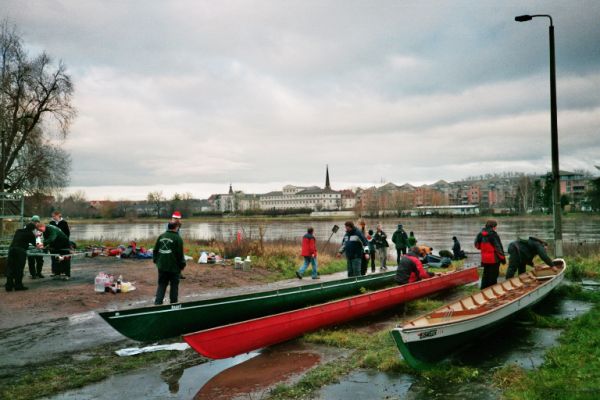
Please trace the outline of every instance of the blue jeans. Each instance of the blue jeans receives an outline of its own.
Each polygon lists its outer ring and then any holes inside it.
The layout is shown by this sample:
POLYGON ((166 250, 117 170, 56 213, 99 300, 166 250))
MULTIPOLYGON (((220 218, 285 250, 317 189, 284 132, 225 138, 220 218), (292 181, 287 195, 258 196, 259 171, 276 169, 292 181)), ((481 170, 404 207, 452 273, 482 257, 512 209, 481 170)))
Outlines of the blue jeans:
POLYGON ((315 278, 318 276, 317 271, 317 258, 315 257, 308 256, 304 256, 304 262, 303 264, 298 271, 300 275, 303 275, 309 264, 312 264, 312 277, 315 278))
POLYGON ((348 277, 361 276, 361 258, 355 258, 351 259, 347 259, 347 267, 348 277))

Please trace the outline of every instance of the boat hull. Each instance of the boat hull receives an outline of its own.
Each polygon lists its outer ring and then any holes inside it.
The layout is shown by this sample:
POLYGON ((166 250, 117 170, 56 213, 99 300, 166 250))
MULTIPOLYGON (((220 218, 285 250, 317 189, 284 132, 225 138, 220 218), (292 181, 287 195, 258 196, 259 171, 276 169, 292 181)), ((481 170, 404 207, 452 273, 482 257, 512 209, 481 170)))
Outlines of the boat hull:
POLYGON ((491 312, 467 319, 421 327, 397 328, 391 331, 392 336, 405 361, 412 367, 416 369, 426 369, 432 366, 449 355, 462 349, 511 319, 517 312, 532 306, 540 301, 562 282, 564 276, 564 272, 540 286, 536 289, 501 307, 491 312))
POLYGON ((253 350, 289 340, 308 332, 324 327, 345 322, 371 314, 386 309, 403 302, 411 300, 446 289, 479 280, 476 268, 470 268, 402 286, 398 286, 302 309, 233 324, 184 335, 184 340, 199 353, 207 357, 215 359, 227 358, 253 350))
POLYGON ((115 329, 125 336, 138 341, 150 341, 159 340, 214 327, 300 308, 329 301, 333 299, 359 294, 362 289, 374 290, 393 284, 395 271, 292 287, 284 289, 233 296, 161 306, 156 306, 99 313, 101 317, 115 329))

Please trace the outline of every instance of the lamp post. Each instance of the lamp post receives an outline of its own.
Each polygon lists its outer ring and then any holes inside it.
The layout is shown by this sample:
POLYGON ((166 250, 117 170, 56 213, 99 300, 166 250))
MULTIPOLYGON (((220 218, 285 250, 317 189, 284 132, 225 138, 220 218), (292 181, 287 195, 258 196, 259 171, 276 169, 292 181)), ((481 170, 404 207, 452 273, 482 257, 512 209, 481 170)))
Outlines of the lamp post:
POLYGON ((515 17, 515 21, 520 22, 524 22, 529 21, 536 17, 546 17, 550 19, 549 34, 550 71, 551 119, 551 152, 552 166, 553 188, 553 207, 554 229, 555 257, 563 257, 562 227, 561 214, 560 189, 559 158, 558 145, 557 116, 556 91, 555 54, 554 33, 553 18, 549 15, 523 15, 515 17))

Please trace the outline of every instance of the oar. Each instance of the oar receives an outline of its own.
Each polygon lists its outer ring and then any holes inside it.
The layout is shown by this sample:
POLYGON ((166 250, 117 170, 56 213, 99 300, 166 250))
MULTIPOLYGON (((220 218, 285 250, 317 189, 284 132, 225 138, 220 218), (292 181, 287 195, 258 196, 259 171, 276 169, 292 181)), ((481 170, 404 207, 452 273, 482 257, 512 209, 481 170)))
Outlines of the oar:
POLYGON ((328 245, 333 235, 339 230, 339 226, 338 225, 334 225, 332 228, 332 231, 326 243, 322 246, 321 251, 322 253, 324 249, 328 245))

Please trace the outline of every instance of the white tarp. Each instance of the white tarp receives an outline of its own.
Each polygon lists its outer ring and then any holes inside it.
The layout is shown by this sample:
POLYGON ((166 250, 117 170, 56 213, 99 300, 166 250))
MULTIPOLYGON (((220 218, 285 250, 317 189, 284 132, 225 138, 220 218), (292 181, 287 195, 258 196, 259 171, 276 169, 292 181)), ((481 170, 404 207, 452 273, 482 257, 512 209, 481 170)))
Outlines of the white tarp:
POLYGON ((183 351, 191 347, 186 343, 172 343, 174 344, 162 345, 154 345, 141 348, 137 347, 121 349, 116 351, 115 353, 120 356, 128 356, 135 355, 143 353, 164 350, 172 350, 183 351))

